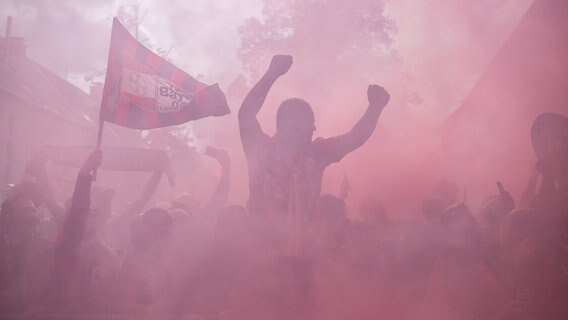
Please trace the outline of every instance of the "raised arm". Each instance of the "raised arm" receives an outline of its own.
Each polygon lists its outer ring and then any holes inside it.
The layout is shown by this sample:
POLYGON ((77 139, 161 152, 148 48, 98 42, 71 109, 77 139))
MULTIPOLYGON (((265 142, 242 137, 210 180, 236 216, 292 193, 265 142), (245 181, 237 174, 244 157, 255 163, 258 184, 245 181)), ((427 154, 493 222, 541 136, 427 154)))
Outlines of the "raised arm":
POLYGON ((154 171, 143 188, 138 199, 133 202, 127 210, 125 214, 129 216, 141 213, 144 209, 152 197, 156 190, 162 177, 163 171, 159 170, 158 171, 154 171))
POLYGON ((239 110, 238 116, 241 135, 245 149, 249 139, 254 138, 255 136, 263 134, 261 127, 256 117, 266 98, 268 93, 272 86, 278 78, 289 70, 292 64, 292 57, 288 55, 276 55, 272 58, 269 69, 266 72, 246 96, 239 110))
POLYGON ((66 258, 72 256, 77 253, 84 231, 86 227, 90 208, 90 196, 92 177, 92 173, 100 164, 102 160, 102 152, 99 150, 91 153, 79 171, 73 195, 70 209, 65 219, 57 241, 55 252, 57 258, 66 258))
POLYGON ((226 205, 227 200, 230 188, 230 184, 231 166, 229 154, 224 150, 211 147, 208 147, 205 154, 217 160, 221 167, 221 175, 213 194, 208 203, 206 203, 202 210, 204 211, 206 218, 207 218, 213 221, 215 220, 212 214, 215 215, 220 209, 226 205))
POLYGON ((338 159, 340 159, 347 154, 362 146, 369 138, 373 132, 377 124, 380 115, 383 109, 389 101, 390 96, 384 88, 378 85, 373 84, 368 87, 367 93, 369 104, 363 116, 348 133, 334 138, 333 152, 338 159))

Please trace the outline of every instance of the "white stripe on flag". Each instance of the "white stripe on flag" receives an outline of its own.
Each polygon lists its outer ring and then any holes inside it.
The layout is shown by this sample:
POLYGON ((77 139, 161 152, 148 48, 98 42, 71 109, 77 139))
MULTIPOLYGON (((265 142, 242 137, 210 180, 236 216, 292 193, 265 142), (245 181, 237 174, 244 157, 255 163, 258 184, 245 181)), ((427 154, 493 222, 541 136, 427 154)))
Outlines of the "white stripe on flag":
POLYGON ((179 87, 167 80, 157 76, 139 72, 123 67, 122 71, 121 92, 127 93, 138 97, 154 99, 156 102, 156 112, 163 113, 176 112, 187 106, 193 97, 194 93, 190 92, 179 87))

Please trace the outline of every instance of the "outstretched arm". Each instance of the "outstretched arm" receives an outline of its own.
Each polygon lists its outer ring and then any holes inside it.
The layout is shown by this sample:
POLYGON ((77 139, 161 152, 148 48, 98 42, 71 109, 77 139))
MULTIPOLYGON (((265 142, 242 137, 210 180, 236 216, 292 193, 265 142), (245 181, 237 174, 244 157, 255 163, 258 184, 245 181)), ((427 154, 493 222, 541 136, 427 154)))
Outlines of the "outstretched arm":
POLYGON ((367 93, 369 105, 363 116, 349 132, 333 139, 334 143, 332 149, 333 155, 335 159, 340 159, 347 154, 362 146, 369 138, 373 132, 377 124, 380 115, 383 109, 389 101, 390 96, 384 88, 378 85, 373 84, 368 87, 367 93))
POLYGON ((156 171, 152 173, 152 174, 144 187, 141 192, 139 197, 132 204, 127 210, 125 214, 128 215, 132 215, 137 214, 142 212, 152 197, 156 190, 161 178, 163 171, 156 171))
POLYGON ((230 171, 231 167, 229 154, 225 150, 217 149, 212 147, 208 147, 205 154, 217 160, 221 166, 221 175, 217 185, 213 194, 210 200, 203 208, 206 218, 210 218, 211 214, 216 214, 220 209, 226 205, 227 200, 230 188, 230 171))
POLYGON ((255 85, 247 95, 244 100, 239 110, 238 117, 241 136, 246 149, 249 140, 263 133, 259 123, 256 117, 266 98, 268 93, 272 86, 278 78, 289 70, 292 64, 292 57, 288 55, 275 55, 272 59, 269 68, 259 81, 255 85))
POLYGON ((70 209, 61 229, 57 242, 55 251, 58 258, 67 258, 77 253, 84 231, 86 227, 90 208, 90 191, 92 179, 92 172, 101 164, 102 158, 102 152, 98 150, 91 153, 81 168, 78 175, 73 195, 70 209))

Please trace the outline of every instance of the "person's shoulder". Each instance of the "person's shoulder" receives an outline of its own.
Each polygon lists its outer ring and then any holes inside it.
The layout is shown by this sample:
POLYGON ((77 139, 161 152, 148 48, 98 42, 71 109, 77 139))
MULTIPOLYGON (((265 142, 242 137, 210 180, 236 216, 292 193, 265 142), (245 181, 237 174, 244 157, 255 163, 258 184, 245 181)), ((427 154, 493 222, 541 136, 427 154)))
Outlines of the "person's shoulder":
POLYGON ((333 140, 333 138, 330 138, 316 137, 312 142, 313 145, 320 145, 328 143, 331 140, 333 140))
POLYGON ((334 137, 329 138, 317 137, 312 142, 312 149, 316 151, 317 152, 324 152, 328 151, 332 149, 336 146, 336 141, 338 140, 334 137))

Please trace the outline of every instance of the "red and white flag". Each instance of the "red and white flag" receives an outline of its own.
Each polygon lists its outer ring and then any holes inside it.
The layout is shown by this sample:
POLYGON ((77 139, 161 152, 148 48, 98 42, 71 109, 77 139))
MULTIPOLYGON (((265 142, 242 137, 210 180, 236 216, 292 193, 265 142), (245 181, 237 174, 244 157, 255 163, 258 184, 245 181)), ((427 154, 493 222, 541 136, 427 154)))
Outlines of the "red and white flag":
POLYGON ((198 81, 166 60, 160 57, 142 45, 114 18, 113 22, 110 48, 100 114, 101 120, 136 129, 150 129, 175 125, 210 116, 221 116, 230 113, 225 96, 217 84, 209 86, 198 81))

